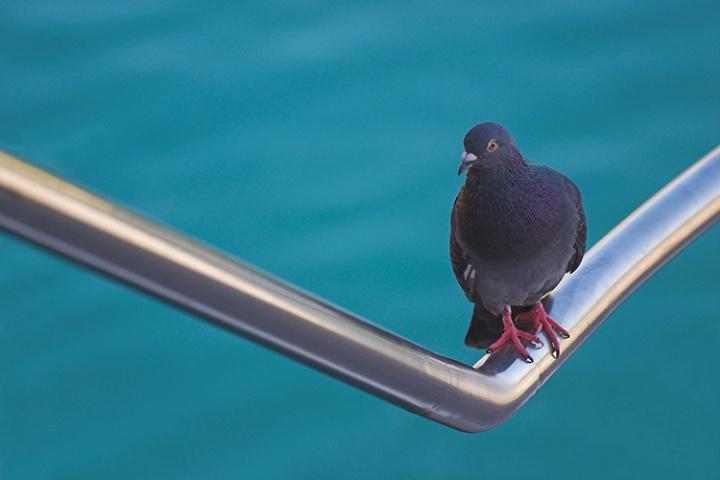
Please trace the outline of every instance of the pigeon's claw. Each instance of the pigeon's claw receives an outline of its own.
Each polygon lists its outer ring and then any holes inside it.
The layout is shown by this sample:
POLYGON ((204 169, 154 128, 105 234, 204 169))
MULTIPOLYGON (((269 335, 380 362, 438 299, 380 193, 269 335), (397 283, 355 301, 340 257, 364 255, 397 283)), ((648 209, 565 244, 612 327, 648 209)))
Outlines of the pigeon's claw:
POLYGON ((504 329, 502 336, 487 349, 487 353, 490 354, 497 350, 506 343, 510 342, 519 356, 524 359, 527 363, 533 363, 534 361, 520 342, 520 338, 527 340, 539 346, 543 344, 539 337, 519 329, 515 325, 512 319, 510 306, 506 306, 503 310, 502 314, 504 329))
POLYGON ((529 311, 517 315, 515 320, 521 322, 528 321, 532 322, 533 328, 536 332, 542 330, 550 340, 552 349, 552 354, 554 358, 558 358, 560 352, 558 336, 554 333, 557 332, 564 338, 569 338, 569 333, 552 319, 547 315, 541 302, 537 301, 529 311))

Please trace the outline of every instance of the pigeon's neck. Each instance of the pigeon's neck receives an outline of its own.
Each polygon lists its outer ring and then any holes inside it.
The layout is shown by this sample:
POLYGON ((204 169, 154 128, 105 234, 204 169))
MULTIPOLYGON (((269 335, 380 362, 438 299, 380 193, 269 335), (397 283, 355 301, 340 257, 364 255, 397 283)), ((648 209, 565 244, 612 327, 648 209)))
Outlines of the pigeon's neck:
POLYGON ((534 167, 521 160, 507 163, 493 168, 471 168, 467 176, 461 215, 465 217, 468 237, 478 239, 485 251, 498 251, 525 247, 524 242, 541 241, 552 235, 558 224, 560 210, 554 185, 547 176, 541 173, 534 167))
POLYGON ((505 193, 512 192, 511 196, 521 204, 533 183, 533 169, 521 156, 500 165, 482 166, 472 168, 468 170, 466 181, 469 191, 473 192, 478 201, 496 199, 501 200, 505 193))

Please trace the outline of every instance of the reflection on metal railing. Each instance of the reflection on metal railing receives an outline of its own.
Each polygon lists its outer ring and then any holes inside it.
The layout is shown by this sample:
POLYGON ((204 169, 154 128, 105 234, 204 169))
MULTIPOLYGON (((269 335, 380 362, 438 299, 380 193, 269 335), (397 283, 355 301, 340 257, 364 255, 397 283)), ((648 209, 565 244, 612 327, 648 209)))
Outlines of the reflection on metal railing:
POLYGON ((570 339, 563 341, 561 358, 554 360, 547 345, 534 354, 536 362, 528 365, 513 354, 496 353, 476 369, 434 353, 329 304, 95 196, 34 167, 0 152, 0 226, 16 235, 144 291, 214 323, 424 417, 462 431, 479 432, 495 427, 511 416, 562 365, 615 308, 645 280, 720 217, 720 146, 658 193, 611 232, 587 254, 580 268, 556 289, 550 302, 550 314, 571 333, 570 339))

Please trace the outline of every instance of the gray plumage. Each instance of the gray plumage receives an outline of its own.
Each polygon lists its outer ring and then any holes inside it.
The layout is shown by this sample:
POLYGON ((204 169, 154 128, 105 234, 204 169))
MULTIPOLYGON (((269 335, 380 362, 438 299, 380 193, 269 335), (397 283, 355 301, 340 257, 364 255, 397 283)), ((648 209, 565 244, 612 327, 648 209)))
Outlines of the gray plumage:
MULTIPOLYGON (((462 162, 458 175, 467 170, 467 177, 454 203, 451 216, 450 255, 454 274, 468 300, 475 305, 466 344, 478 348, 486 348, 498 340, 508 326, 500 317, 506 307, 530 307, 539 304, 539 300, 556 287, 566 273, 575 271, 582 260, 586 245, 586 221, 578 188, 570 179, 556 170, 526 162, 510 135, 499 123, 487 122, 475 126, 465 135, 462 162)), ((558 355, 557 338, 543 326, 553 342, 554 355, 558 355)), ((555 330, 567 335, 564 331, 548 318, 555 330)), ((533 361, 525 351, 527 361, 533 361)))

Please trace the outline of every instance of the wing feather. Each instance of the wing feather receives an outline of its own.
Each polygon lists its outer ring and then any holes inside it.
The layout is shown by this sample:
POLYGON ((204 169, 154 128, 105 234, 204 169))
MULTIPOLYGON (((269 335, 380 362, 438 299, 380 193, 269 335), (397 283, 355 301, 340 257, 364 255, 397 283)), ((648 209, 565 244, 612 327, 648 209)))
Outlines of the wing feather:
POLYGON ((470 263, 457 238, 457 233, 455 209, 458 199, 456 198, 451 215, 450 244, 450 255, 452 268, 455 276, 465 295, 470 302, 475 302, 475 297, 474 280, 476 273, 474 266, 470 263))

